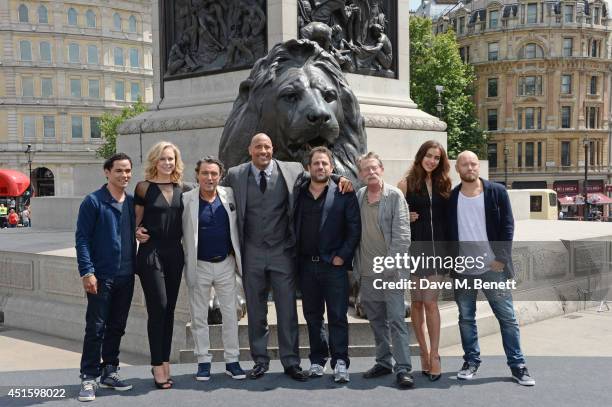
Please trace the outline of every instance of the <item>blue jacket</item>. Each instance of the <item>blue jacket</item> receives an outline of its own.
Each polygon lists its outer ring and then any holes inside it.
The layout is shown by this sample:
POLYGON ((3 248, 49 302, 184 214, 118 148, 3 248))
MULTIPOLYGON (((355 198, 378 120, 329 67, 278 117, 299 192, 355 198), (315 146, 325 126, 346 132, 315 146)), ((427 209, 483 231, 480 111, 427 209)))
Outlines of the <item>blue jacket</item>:
MULTIPOLYGON (((499 261, 505 264, 504 271, 508 279, 514 277, 514 271, 511 254, 514 229, 514 221, 509 197, 505 187, 500 184, 490 182, 481 178, 483 186, 486 226, 487 236, 495 256, 495 260, 499 261)), ((448 205, 449 237, 451 241, 459 241, 457 213, 459 192, 461 188, 461 183, 452 190, 448 205)))
MULTIPOLYGON (((359 206, 355 192, 342 194, 334 182, 329 182, 321 217, 318 246, 321 259, 331 265, 334 256, 340 256, 344 261, 343 267, 350 269, 356 248, 360 241, 361 233, 361 219, 359 206)), ((296 246, 299 250, 300 245, 299 241, 300 237, 302 209, 300 203, 300 196, 296 195, 295 223, 296 236, 297 242, 296 246)), ((310 179, 297 186, 300 195, 307 192, 310 179)))
MULTIPOLYGON (((98 190, 86 196, 81 205, 79 210, 75 235, 78 269, 81 276, 91 272, 99 279, 112 278, 119 270, 121 262, 121 234, 120 225, 121 213, 111 205, 113 199, 105 184, 98 190)), ((130 221, 130 230, 135 230, 134 198, 126 193, 126 206, 130 221)), ((131 264, 136 265, 136 247, 135 234, 132 233, 133 260, 131 264)))

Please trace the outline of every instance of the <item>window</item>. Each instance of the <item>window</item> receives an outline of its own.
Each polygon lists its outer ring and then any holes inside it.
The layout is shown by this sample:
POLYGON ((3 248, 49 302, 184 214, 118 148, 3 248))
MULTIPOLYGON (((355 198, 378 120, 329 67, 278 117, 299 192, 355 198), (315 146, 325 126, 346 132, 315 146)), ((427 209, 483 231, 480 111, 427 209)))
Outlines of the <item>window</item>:
POLYGON ((20 41, 20 59, 23 61, 31 61, 32 59, 31 45, 30 41, 25 40, 21 40, 23 41, 20 41))
POLYGON ((121 18, 119 14, 117 13, 116 12, 113 16, 113 25, 115 30, 117 31, 121 31, 121 18))
POLYGON ((498 95, 498 78, 491 78, 489 79, 488 80, 488 85, 487 89, 488 91, 488 97, 497 97, 498 95))
POLYGON ((36 135, 36 123, 35 116, 24 116, 23 123, 23 132, 24 140, 30 140, 35 139, 36 135))
POLYGON ((138 49, 134 48, 131 48, 129 52, 130 58, 130 66, 134 68, 138 68, 139 66, 139 54, 138 49))
POLYGON ((122 81, 115 81, 115 100, 122 101, 126 100, 125 99, 124 82, 122 81))
POLYGON ((99 94, 99 80, 95 79, 89 79, 88 82, 88 94, 89 98, 93 98, 98 99, 100 95, 99 94))
POLYGON ((98 53, 97 46, 95 45, 88 45, 87 48, 87 62, 88 64, 97 65, 98 63, 98 53))
POLYGON ((591 76, 590 82, 589 93, 592 95, 596 95, 597 93, 598 88, 597 85, 597 76, 591 76))
POLYGON ((538 167, 542 167, 542 142, 538 142, 537 145, 537 165, 538 167))
POLYGON ((461 17, 459 17, 459 24, 458 33, 460 34, 464 34, 465 21, 465 17, 463 16, 461 17))
POLYGON ((496 131, 498 128, 498 118, 497 109, 488 109, 487 112, 487 120, 488 130, 492 131, 496 131))
POLYGON ((534 43, 529 43, 524 46, 522 50, 519 54, 521 58, 528 59, 540 58, 543 57, 543 52, 542 48, 538 45, 534 43))
POLYGON ((523 165, 523 144, 522 142, 518 142, 517 145, 517 165, 518 167, 522 167, 523 165))
POLYGON ((561 93, 564 94, 571 94, 572 92, 572 75, 562 75, 561 78, 561 93))
POLYGON ((600 8, 596 7, 593 10, 593 14, 594 24, 600 25, 599 24, 601 23, 600 12, 600 8))
POLYGON ((43 98, 47 98, 52 96, 53 94, 53 85, 52 78, 41 78, 41 95, 43 98))
POLYGON ((71 118, 71 122, 72 138, 82 138, 83 136, 82 122, 82 118, 79 116, 72 116, 71 118))
POLYGON ((18 9, 18 18, 20 23, 27 23, 29 20, 28 13, 28 9, 25 5, 21 4, 18 9))
POLYGON ((48 22, 48 12, 46 7, 42 5, 38 7, 38 22, 41 24, 47 24, 48 22))
POLYGON ((21 78, 22 84, 22 96, 25 97, 33 97, 34 95, 34 85, 33 78, 31 77, 23 77, 21 78))
POLYGON ((136 19, 132 14, 129 18, 128 23, 128 32, 132 33, 136 33, 137 29, 137 23, 136 19))
POLYGON ((533 167, 534 165, 534 143, 532 142, 526 142, 525 145, 525 166, 528 167, 533 167))
POLYGON ((573 39, 571 38, 564 38, 563 41, 563 46, 562 55, 566 57, 572 56, 573 50, 573 39))
POLYGON ((497 144, 495 143, 489 143, 488 146, 488 157, 489 167, 492 168, 497 168, 497 144))
POLYGON ((81 97, 81 80, 77 78, 73 78, 71 79, 70 80, 70 92, 72 97, 81 97))
POLYGON ((526 107, 528 108, 518 108, 518 129, 541 129, 542 117, 542 108, 526 107))
POLYGON ((574 21, 574 9, 573 5, 565 5, 564 10, 564 20, 566 23, 570 23, 574 21))
POLYGON ((570 146, 570 142, 568 141, 562 141, 561 146, 561 165, 564 166, 569 166, 571 165, 570 146))
POLYGON ((499 10, 493 10, 489 12, 489 28, 496 28, 498 25, 499 14, 499 10))
POLYGON ((46 138, 55 138, 55 117, 53 116, 43 116, 44 129, 43 136, 46 138))
POLYGON ((586 120, 587 128, 599 128, 599 109, 600 108, 591 106, 592 107, 587 107, 586 116, 587 116, 586 120))
POLYGON ((595 155, 596 151, 595 142, 593 141, 589 141, 588 150, 588 155, 589 153, 588 160, 589 160, 588 165, 597 165, 597 163, 595 161, 595 155))
POLYGON ((542 212, 542 196, 538 196, 532 195, 534 196, 530 196, 530 212, 542 212))
POLYGON ((533 24, 537 23, 537 12, 538 4, 536 3, 529 3, 527 6, 527 24, 533 24))
POLYGON ((51 48, 49 43, 45 41, 44 41, 39 44, 39 46, 40 60, 46 62, 51 62, 51 48))
POLYGON ((77 13, 75 9, 74 8, 70 8, 68 11, 68 25, 75 26, 77 25, 77 13))
POLYGON ((87 10, 86 15, 86 24, 88 28, 95 28, 96 26, 96 18, 95 13, 91 10, 87 10))
POLYGON ((119 66, 124 66, 123 49, 118 47, 115 47, 114 50, 114 65, 119 66))
POLYGON ((74 63, 79 63, 80 61, 80 52, 79 45, 75 43, 71 43, 70 45, 69 43, 69 62, 74 63))
POLYGON ((469 63, 469 53, 470 47, 468 46, 464 46, 466 47, 462 47, 459 49, 460 57, 464 63, 469 63))
POLYGON ((561 128, 571 128, 571 107, 569 106, 562 106, 561 109, 561 128))
POLYGON ((499 44, 497 43, 489 43, 488 46, 488 60, 490 61, 494 61, 498 60, 499 44))
POLYGON ((542 95, 542 76, 526 76, 519 78, 519 96, 527 96, 542 95))
POLYGON ((599 57, 600 40, 591 40, 590 55, 592 57, 599 57))
POLYGON ((90 138, 101 138, 100 119, 99 117, 90 117, 90 138))
POLYGON ((137 101, 140 96, 141 96, 140 91, 140 84, 136 82, 132 82, 131 85, 131 96, 130 94, 131 101, 137 101))

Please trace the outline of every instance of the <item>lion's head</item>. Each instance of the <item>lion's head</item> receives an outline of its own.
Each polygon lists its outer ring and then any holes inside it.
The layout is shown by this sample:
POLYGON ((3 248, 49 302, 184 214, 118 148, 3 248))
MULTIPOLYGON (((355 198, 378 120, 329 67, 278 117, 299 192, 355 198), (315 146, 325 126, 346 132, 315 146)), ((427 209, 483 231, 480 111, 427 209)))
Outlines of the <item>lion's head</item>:
POLYGON ((256 62, 248 78, 241 83, 239 93, 224 128, 219 149, 219 157, 228 167, 249 161, 248 146, 253 135, 259 132, 267 133, 272 141, 276 159, 306 163, 310 147, 325 145, 334 152, 334 165, 337 173, 348 177, 355 182, 358 178, 357 157, 366 150, 366 135, 364 123, 357 100, 347 83, 336 60, 316 43, 308 40, 291 40, 273 47, 269 54, 256 62))

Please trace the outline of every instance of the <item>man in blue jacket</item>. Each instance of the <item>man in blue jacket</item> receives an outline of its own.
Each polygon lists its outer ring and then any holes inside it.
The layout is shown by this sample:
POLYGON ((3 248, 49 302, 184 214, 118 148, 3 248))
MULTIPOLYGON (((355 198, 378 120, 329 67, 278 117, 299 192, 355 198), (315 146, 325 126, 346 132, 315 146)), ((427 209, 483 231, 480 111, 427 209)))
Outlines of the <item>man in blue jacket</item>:
POLYGON ((483 261, 470 268, 455 268, 453 275, 458 282, 465 282, 465 285, 455 284, 455 298, 459 311, 459 325, 464 355, 464 363, 457 375, 458 379, 468 380, 473 378, 481 362, 476 322, 475 318, 477 291, 476 281, 496 284, 498 288, 482 289, 500 325, 504 349, 513 379, 522 385, 531 386, 535 385, 535 381, 528 372, 520 345, 520 335, 518 323, 515 316, 511 291, 503 286, 503 282, 514 277, 511 255, 512 242, 514 230, 514 221, 508 194, 502 185, 490 182, 479 177, 479 161, 476 155, 469 151, 463 151, 457 158, 456 169, 461 179, 462 183, 453 189, 449 202, 449 228, 451 240, 459 242, 459 256, 464 257, 475 257, 482 256, 483 261))
POLYGON ((88 300, 86 316, 86 324, 80 372, 82 382, 78 400, 83 401, 94 401, 97 384, 96 379, 100 376, 100 387, 122 391, 132 389, 131 385, 125 383, 118 374, 119 366, 119 349, 121 338, 124 334, 134 289, 134 269, 136 250, 134 205, 132 196, 126 193, 126 188, 131 178, 132 161, 125 153, 117 153, 105 161, 103 168, 108 182, 98 190, 86 196, 79 209, 76 232, 76 247, 78 268, 88 300))
POLYGON ((358 202, 354 192, 342 194, 334 182, 329 181, 333 168, 332 152, 325 147, 316 147, 310 152, 308 169, 311 178, 296 186, 295 230, 297 238, 299 281, 303 297, 302 302, 303 312, 307 323, 310 346, 310 377, 319 377, 323 375, 326 362, 331 353, 331 366, 334 371, 334 382, 345 383, 349 381, 348 334, 348 322, 347 318, 349 287, 347 270, 351 267, 353 256, 361 234, 361 222, 358 202), (329 335, 328 341, 323 322, 325 309, 327 311, 329 335))

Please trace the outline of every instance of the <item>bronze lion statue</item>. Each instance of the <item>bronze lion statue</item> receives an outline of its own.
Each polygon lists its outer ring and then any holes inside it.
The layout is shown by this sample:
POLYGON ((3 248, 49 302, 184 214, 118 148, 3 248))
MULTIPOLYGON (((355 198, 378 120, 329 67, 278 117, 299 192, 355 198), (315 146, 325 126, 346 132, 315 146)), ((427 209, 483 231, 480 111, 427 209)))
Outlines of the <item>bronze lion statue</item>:
POLYGON ((249 161, 248 146, 253 135, 259 132, 265 132, 273 142, 275 157, 280 160, 306 163, 310 148, 323 145, 331 149, 334 155, 335 172, 351 179, 354 183, 358 182, 357 157, 366 152, 366 135, 364 122, 357 99, 349 87, 335 58, 315 42, 307 40, 290 40, 274 46, 267 56, 260 59, 256 62, 248 78, 241 83, 238 96, 225 125, 219 148, 219 157, 229 167, 249 161))

